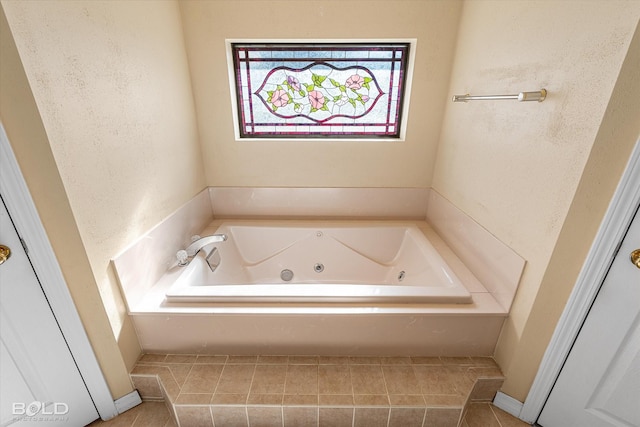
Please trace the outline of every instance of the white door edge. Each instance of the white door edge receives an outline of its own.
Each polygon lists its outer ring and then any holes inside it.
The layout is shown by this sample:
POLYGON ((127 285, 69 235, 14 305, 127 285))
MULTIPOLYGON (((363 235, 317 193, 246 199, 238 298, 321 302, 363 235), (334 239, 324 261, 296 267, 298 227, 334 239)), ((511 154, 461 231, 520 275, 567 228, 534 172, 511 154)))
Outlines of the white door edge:
POLYGON ((603 281, 619 244, 622 240, 640 203, 640 138, 636 144, 588 255, 542 360, 539 369, 518 417, 525 422, 532 423, 537 420, 575 340, 603 281))
POLYGON ((58 323, 99 414, 102 419, 110 419, 118 414, 114 401, 78 314, 51 246, 13 152, 3 126, 0 121, 0 190, 12 218, 22 237, 27 241, 31 262, 58 323))

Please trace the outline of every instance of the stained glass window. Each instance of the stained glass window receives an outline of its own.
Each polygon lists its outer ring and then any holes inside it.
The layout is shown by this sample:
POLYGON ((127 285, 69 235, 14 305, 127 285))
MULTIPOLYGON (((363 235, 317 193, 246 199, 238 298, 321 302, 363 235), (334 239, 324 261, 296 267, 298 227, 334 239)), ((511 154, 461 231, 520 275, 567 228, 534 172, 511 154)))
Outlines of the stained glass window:
POLYGON ((233 59, 239 133, 240 138, 370 138, 375 137, 396 138, 400 137, 410 43, 337 43, 315 44, 275 43, 231 43, 231 52, 233 59))

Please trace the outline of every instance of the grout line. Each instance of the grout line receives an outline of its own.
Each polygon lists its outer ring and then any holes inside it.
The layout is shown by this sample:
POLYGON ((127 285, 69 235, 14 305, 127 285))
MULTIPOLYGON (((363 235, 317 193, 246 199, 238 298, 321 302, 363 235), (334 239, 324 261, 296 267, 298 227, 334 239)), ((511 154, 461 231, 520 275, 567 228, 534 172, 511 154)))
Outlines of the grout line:
MULTIPOLYGON (((256 357, 256 364, 254 364, 252 377, 251 380, 248 391, 247 392, 247 397, 246 406, 248 407, 249 398, 251 395, 251 391, 253 386, 254 380, 256 373, 258 364, 257 366, 258 357, 257 359, 256 357)), ((248 410, 247 412, 247 417, 248 415, 248 410)))
POLYGON ((284 415, 284 405, 282 405, 280 406, 281 414, 281 422, 282 427, 284 427, 285 420, 284 415))
POLYGON ((493 405, 489 403, 489 408, 491 412, 492 413, 494 418, 500 427, 502 427, 502 424, 496 414, 494 410, 493 409, 493 405))

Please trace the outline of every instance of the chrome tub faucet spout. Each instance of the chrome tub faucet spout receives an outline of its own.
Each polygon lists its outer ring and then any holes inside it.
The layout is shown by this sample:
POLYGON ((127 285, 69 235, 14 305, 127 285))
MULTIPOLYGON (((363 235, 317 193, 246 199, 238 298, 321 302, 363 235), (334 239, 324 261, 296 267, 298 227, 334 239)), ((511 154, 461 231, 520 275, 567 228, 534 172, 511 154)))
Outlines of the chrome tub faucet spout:
MULTIPOLYGON (((206 247, 214 243, 219 243, 227 240, 227 234, 213 234, 213 235, 202 237, 194 236, 192 243, 184 250, 179 250, 176 255, 179 266, 185 266, 202 250, 206 247)), ((215 271, 220 262, 220 257, 216 247, 213 247, 206 255, 206 260, 212 271, 215 271)))
POLYGON ((187 255, 191 257, 195 256, 198 252, 206 246, 213 243, 217 243, 222 242, 227 240, 227 234, 213 234, 213 235, 202 237, 197 239, 190 244, 186 249, 187 255))

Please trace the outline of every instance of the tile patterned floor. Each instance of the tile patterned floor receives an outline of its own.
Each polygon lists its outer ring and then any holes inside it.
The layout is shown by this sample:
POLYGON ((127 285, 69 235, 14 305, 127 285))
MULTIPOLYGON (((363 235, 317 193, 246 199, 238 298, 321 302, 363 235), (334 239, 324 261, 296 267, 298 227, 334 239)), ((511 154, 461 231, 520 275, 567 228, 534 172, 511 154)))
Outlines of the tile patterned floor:
POLYGON ((519 427, 525 424, 498 409, 478 402, 490 402, 504 379, 492 358, 384 357, 266 356, 212 356, 148 354, 142 357, 132 372, 132 381, 146 402, 107 423, 93 423, 99 425, 137 426, 141 425, 174 426, 176 419, 181 427, 201 426, 214 427, 257 426, 300 427, 304 426, 423 427, 519 427), (466 409, 466 419, 459 420, 466 409))
MULTIPOLYGON (((145 426, 154 427, 177 427, 177 425, 171 416, 164 402, 145 401, 143 404, 132 409, 109 421, 96 421, 89 425, 92 427, 141 427, 145 426)), ((487 402, 475 402, 470 404, 464 419, 460 427, 526 427, 530 426, 487 402)))

